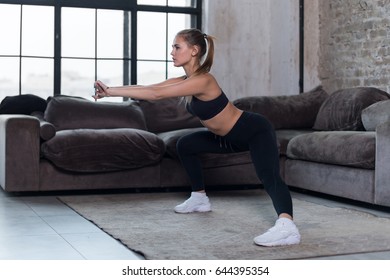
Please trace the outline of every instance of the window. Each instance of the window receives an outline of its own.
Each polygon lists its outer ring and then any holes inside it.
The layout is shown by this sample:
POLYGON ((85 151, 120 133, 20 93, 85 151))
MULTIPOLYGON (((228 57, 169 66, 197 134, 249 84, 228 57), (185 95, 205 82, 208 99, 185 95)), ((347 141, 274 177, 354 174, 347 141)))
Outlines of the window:
MULTIPOLYGON (((0 43, 0 100, 7 96, 31 93, 45 98, 49 96, 60 94, 90 98, 93 93, 93 81, 99 78, 110 85, 133 84, 148 84, 157 82, 170 77, 183 74, 181 69, 173 67, 170 57, 171 46, 175 33, 182 29, 192 27, 201 28, 201 0, 85 0, 81 1, 71 0, 56 1, 48 0, 0 1, 0 38, 8 38, 0 43)), ((122 98, 109 100, 119 101, 122 98)))

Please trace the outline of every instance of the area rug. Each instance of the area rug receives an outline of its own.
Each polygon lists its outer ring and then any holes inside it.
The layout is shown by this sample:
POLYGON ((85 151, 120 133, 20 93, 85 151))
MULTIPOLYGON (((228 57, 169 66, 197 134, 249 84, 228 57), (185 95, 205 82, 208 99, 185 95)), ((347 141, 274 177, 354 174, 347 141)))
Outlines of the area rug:
POLYGON ((124 244, 130 249, 143 255, 146 259, 163 260, 213 260, 217 259, 230 260, 275 260, 298 259, 390 250, 390 220, 367 213, 349 209, 329 207, 293 198, 295 221, 302 236, 301 244, 292 246, 267 248, 254 245, 253 238, 274 225, 276 217, 272 204, 267 194, 261 189, 233 191, 217 191, 209 193, 213 211, 207 213, 185 214, 176 214, 173 210, 174 206, 187 198, 188 193, 177 192, 146 193, 64 196, 58 198, 81 215, 124 244))

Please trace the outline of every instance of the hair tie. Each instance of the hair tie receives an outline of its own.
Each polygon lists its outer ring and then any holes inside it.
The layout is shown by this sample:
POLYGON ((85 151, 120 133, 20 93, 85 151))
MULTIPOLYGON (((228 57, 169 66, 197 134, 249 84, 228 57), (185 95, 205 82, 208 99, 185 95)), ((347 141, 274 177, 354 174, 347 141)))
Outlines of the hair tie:
POLYGON ((207 38, 207 34, 205 32, 203 35, 206 40, 207 38))

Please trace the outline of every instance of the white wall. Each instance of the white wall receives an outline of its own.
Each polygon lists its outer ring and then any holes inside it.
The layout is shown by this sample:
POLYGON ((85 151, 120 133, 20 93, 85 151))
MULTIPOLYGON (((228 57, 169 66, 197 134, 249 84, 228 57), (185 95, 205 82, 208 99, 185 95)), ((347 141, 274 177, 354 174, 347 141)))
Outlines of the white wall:
POLYGON ((204 0, 204 32, 217 37, 215 61, 212 72, 217 78, 222 88, 231 99, 245 96, 264 95, 290 95, 299 94, 299 0, 204 0))
POLYGON ((304 40, 304 90, 306 91, 311 89, 321 84, 321 80, 319 78, 318 68, 319 62, 320 40, 320 21, 319 4, 319 0, 305 0, 304 7, 305 7, 304 32, 305 33, 304 40))

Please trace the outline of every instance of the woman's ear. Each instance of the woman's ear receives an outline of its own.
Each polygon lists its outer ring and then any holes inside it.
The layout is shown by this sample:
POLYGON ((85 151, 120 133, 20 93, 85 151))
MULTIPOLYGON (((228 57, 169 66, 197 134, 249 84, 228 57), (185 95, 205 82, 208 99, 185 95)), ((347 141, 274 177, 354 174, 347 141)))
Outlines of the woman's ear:
POLYGON ((191 53, 193 57, 197 56, 199 52, 199 46, 193 46, 193 48, 192 53, 191 53))

